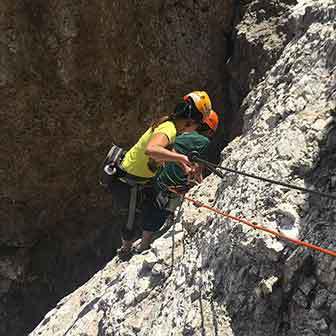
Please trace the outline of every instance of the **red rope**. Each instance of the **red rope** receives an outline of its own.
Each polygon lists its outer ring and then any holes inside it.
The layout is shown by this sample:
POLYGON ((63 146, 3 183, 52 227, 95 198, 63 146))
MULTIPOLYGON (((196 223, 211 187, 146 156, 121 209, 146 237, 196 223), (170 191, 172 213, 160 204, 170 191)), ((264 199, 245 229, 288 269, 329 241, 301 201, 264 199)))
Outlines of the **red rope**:
MULTIPOLYGON (((207 209, 218 214, 236 221, 249 226, 254 229, 263 231, 273 235, 279 238, 284 239, 298 245, 306 247, 323 253, 329 255, 336 257, 336 251, 329 250, 310 243, 289 237, 278 231, 273 230, 251 222, 245 219, 231 215, 218 209, 209 206, 205 204, 184 195, 184 199, 189 201, 199 207, 202 207, 207 209)), ((170 188, 171 191, 177 194, 181 195, 181 194, 170 188)))

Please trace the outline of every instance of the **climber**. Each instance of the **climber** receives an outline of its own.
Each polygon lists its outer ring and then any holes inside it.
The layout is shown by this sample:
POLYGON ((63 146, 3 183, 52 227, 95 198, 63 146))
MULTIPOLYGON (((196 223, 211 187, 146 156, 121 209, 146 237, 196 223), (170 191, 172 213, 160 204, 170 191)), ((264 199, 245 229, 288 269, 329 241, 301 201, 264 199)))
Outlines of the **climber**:
MULTIPOLYGON (((116 174, 118 178, 118 182, 113 184, 111 190, 115 197, 118 201, 127 200, 129 210, 127 223, 122 229, 122 245, 118 252, 120 259, 127 259, 131 254, 132 241, 134 237, 134 221, 138 189, 148 185, 160 166, 164 162, 177 162, 186 174, 192 173, 194 168, 187 155, 176 152, 169 149, 175 141, 176 135, 185 132, 191 132, 197 129, 204 118, 208 117, 212 110, 210 98, 206 92, 202 91, 194 91, 185 96, 183 100, 176 107, 174 111, 171 115, 163 117, 153 122, 149 129, 145 132, 134 146, 128 151, 117 169, 116 174)), ((148 192, 149 197, 152 197, 151 188, 146 188, 148 192)))
MULTIPOLYGON (((150 244, 154 233, 160 229, 174 209, 169 209, 169 203, 176 206, 176 199, 177 195, 171 192, 169 188, 177 188, 181 191, 185 192, 194 185, 201 182, 202 178, 202 166, 195 167, 193 174, 187 175, 177 163, 173 162, 168 162, 161 167, 155 177, 153 183, 153 188, 155 193, 155 197, 145 203, 144 210, 142 228, 143 229, 141 242, 139 246, 132 251, 136 253, 139 253, 150 248, 150 244)), ((185 155, 192 151, 197 151, 203 158, 210 141, 210 139, 214 134, 218 126, 218 116, 215 111, 211 111, 209 116, 203 119, 203 123, 194 131, 177 136, 176 141, 173 147, 173 151, 185 155)))

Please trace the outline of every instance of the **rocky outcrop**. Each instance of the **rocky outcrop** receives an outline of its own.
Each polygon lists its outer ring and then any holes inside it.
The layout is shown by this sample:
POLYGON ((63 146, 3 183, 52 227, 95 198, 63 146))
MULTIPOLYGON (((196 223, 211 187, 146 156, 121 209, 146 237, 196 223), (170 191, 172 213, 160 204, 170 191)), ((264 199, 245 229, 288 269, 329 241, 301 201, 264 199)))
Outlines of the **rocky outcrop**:
POLYGON ((223 63, 226 84, 225 88, 224 103, 225 110, 224 123, 225 127, 217 132, 217 136, 212 143, 212 147, 217 150, 211 158, 213 162, 217 160, 216 152, 231 140, 242 133, 244 110, 240 109, 243 100, 246 96, 259 82, 263 80, 266 73, 276 62, 290 39, 291 40, 293 32, 289 24, 289 15, 292 6, 296 4, 296 0, 269 1, 257 0, 247 0, 245 1, 239 1, 239 6, 234 6, 234 14, 232 18, 232 23, 233 29, 232 34, 226 35, 227 39, 227 52, 226 57, 223 63))
MULTIPOLYGON (((144 335, 201 335, 208 334, 249 336, 256 335, 334 335, 336 331, 335 308, 336 303, 335 270, 335 258, 293 245, 224 218, 205 209, 192 206, 185 202, 177 217, 176 227, 157 241, 149 252, 133 257, 129 263, 111 262, 85 285, 61 301, 30 335, 144 335)), ((334 24, 336 6, 333 0, 302 0, 287 13, 287 23, 293 35, 261 81, 245 99, 241 108, 244 113, 244 133, 229 144, 222 154, 222 165, 298 185, 327 192, 333 192, 335 188, 336 90, 335 64, 336 58, 336 32, 334 24)), ((211 175, 199 186, 190 191, 189 196, 236 216, 242 216, 265 226, 336 251, 333 200, 227 173, 224 179, 211 175)))
POLYGON ((239 110, 242 102, 246 96, 261 80, 265 78, 265 74, 276 62, 287 44, 292 38, 293 31, 289 25, 289 15, 291 10, 291 6, 296 4, 296 0, 274 1, 249 0, 240 2, 240 6, 236 8, 236 12, 234 18, 234 30, 232 36, 230 52, 225 66, 229 75, 229 88, 230 105, 233 111, 240 111, 237 113, 233 113, 229 115, 231 126, 229 131, 233 137, 241 134, 242 120, 243 113, 239 110))

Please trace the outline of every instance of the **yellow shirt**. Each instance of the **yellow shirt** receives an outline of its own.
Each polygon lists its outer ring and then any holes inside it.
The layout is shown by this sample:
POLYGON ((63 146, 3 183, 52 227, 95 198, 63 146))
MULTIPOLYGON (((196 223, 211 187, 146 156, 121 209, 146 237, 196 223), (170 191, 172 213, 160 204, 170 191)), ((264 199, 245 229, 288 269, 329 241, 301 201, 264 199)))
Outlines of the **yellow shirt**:
POLYGON ((150 178, 154 176, 155 172, 151 171, 148 167, 149 156, 145 154, 146 148, 149 141, 154 134, 161 133, 165 134, 168 137, 170 145, 175 142, 176 134, 176 128, 173 122, 167 121, 161 124, 153 130, 150 128, 144 133, 138 141, 126 154, 121 166, 123 170, 130 174, 141 177, 150 178))

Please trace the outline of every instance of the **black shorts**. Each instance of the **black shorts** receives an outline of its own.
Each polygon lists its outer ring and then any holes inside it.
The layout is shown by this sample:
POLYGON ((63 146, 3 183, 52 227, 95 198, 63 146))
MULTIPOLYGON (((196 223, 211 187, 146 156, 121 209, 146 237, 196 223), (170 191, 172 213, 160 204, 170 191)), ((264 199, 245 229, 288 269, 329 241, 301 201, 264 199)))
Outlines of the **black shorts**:
POLYGON ((155 196, 155 198, 151 200, 151 202, 145 204, 143 214, 142 222, 142 226, 143 230, 147 231, 154 232, 158 231, 163 225, 171 213, 172 212, 168 211, 165 207, 160 206, 157 202, 155 196))

